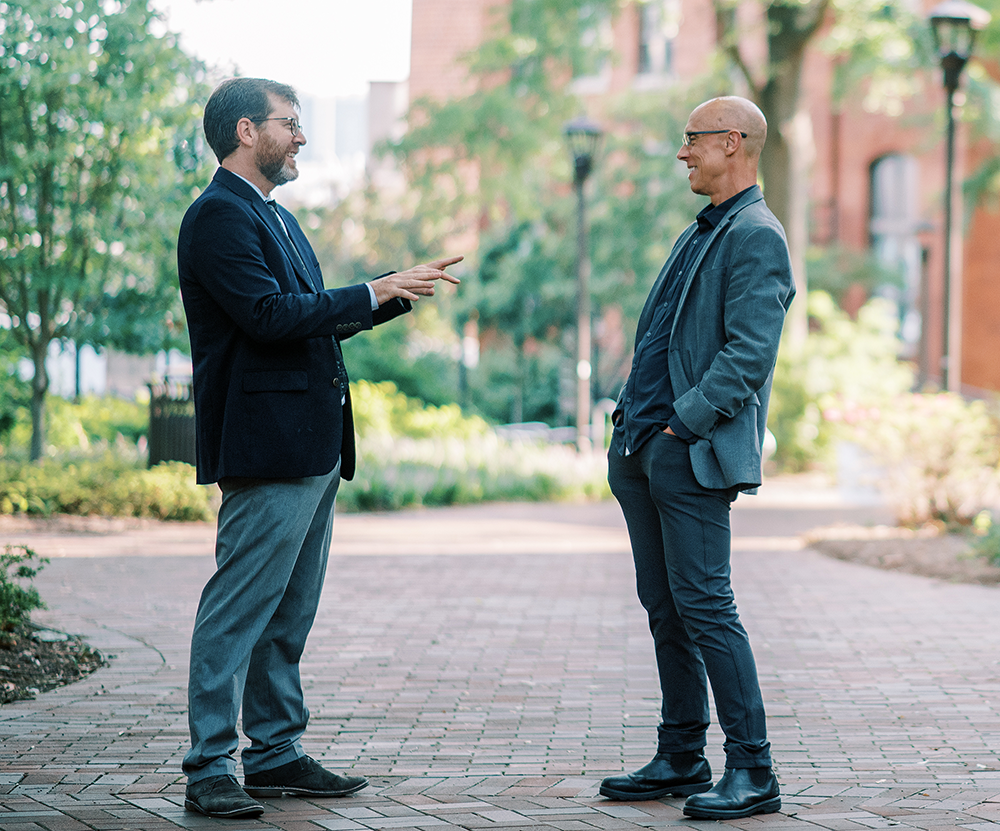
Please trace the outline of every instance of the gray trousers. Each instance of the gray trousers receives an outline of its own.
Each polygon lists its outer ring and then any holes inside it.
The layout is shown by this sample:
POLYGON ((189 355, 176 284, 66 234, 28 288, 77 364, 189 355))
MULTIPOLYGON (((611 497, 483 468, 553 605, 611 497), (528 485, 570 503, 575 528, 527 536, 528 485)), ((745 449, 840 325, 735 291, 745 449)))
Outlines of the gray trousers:
POLYGON ((737 613, 730 581, 730 505, 737 493, 705 489, 696 481, 691 465, 688 444, 676 437, 658 432, 639 452, 623 457, 612 449, 609 454, 609 483, 625 517, 633 550, 639 599, 647 612, 653 638, 662 695, 661 723, 658 730, 658 752, 671 753, 704 748, 709 720, 708 691, 706 680, 710 681, 721 728, 725 734, 726 768, 770 767, 771 763, 762 698, 750 642, 737 613))
POLYGON ((217 570, 203 590, 192 637, 189 682, 189 723, 192 745, 182 764, 190 782, 236 772, 237 721, 242 704, 243 730, 250 742, 241 755, 245 774, 278 767, 303 755, 300 742, 309 717, 301 686, 299 662, 318 607, 329 554, 335 500, 340 481, 339 464, 329 475, 288 480, 227 478, 219 482, 223 494, 216 541, 217 570))

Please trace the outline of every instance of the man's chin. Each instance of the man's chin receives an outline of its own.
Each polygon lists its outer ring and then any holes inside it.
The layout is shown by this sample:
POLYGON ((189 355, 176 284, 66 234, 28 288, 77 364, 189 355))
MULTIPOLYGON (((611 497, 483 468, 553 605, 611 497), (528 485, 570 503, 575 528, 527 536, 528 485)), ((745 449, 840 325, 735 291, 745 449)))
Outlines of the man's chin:
POLYGON ((299 171, 294 167, 290 167, 286 165, 274 178, 267 177, 273 186, 277 187, 297 179, 299 175, 299 171))

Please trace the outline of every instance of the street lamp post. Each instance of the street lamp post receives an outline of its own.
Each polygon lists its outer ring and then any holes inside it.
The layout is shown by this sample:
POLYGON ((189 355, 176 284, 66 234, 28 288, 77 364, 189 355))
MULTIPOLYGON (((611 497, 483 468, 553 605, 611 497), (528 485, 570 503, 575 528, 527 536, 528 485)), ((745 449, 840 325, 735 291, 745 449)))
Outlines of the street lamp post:
POLYGON ((587 232, 585 211, 584 184, 592 169, 595 155, 603 135, 601 128, 584 117, 580 117, 566 124, 564 129, 574 164, 574 182, 577 198, 576 310, 576 412, 577 446, 580 453, 590 449, 591 378, 592 374, 591 357, 591 308, 589 288, 590 264, 587 247, 587 232))
POLYGON ((945 0, 930 10, 929 17, 942 70, 946 99, 947 130, 946 137, 946 179, 944 197, 944 268, 943 335, 941 368, 943 389, 957 392, 960 388, 961 345, 961 281, 961 236, 959 224, 954 221, 956 194, 954 184, 955 124, 955 97, 962 71, 972 54, 976 32, 989 22, 990 14, 965 0, 945 0))

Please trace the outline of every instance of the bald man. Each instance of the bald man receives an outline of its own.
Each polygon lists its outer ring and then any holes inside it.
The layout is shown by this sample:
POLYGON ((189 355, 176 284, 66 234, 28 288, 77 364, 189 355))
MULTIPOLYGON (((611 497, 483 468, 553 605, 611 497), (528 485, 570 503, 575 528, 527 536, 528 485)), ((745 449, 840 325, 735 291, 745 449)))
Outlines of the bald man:
POLYGON ((654 284, 638 322, 633 363, 612 417, 615 427, 609 453, 609 482, 626 518, 633 551, 639 598, 648 615, 663 696, 656 756, 640 770, 603 780, 600 793, 612 799, 633 801, 685 795, 684 813, 696 818, 729 819, 777 811, 781 802, 767 741, 764 710, 751 644, 737 613, 730 581, 730 505, 740 492, 755 492, 762 479, 762 449, 770 387, 784 318, 795 291, 784 230, 766 206, 757 183, 758 160, 766 137, 766 121, 757 106, 741 97, 720 97, 702 104, 690 114, 677 158, 687 165, 691 190, 711 201, 680 236, 654 284), (711 683, 720 725, 725 735, 726 770, 716 785, 704 753, 709 717, 707 681, 711 683))

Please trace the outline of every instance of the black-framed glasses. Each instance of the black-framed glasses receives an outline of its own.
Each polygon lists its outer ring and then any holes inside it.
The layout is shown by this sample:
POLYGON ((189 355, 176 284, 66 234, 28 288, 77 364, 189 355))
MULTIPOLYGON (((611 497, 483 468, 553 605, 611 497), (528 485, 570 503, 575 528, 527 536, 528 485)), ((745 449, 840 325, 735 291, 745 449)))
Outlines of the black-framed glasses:
POLYGON ((696 137, 703 135, 712 134, 727 134, 734 131, 739 132, 742 138, 747 138, 748 133, 732 129, 721 129, 717 130, 713 130, 691 131, 685 132, 683 136, 683 145, 690 147, 696 137))
POLYGON ((270 117, 256 120, 257 123, 274 120, 286 122, 286 126, 290 129, 293 138, 302 134, 302 130, 300 122, 295 117, 270 117))

